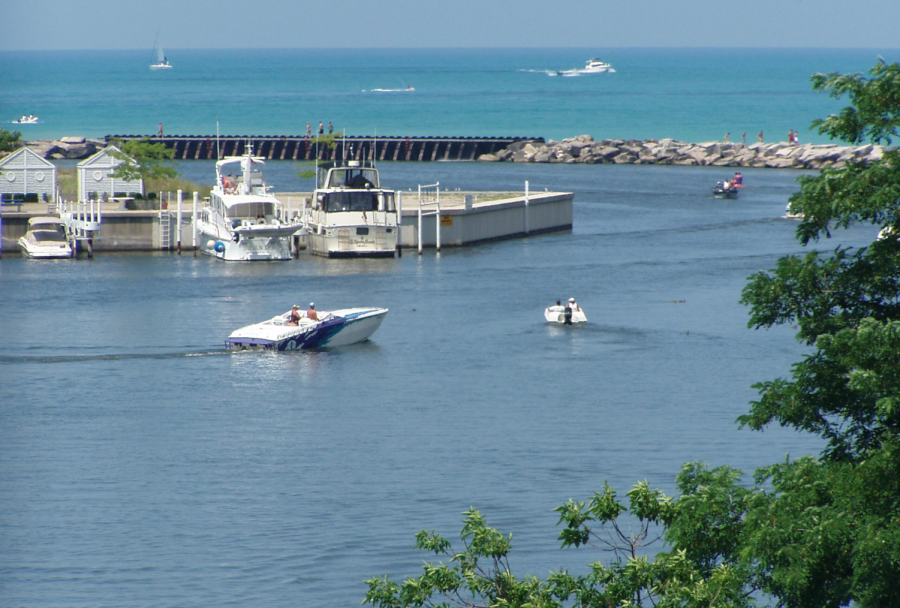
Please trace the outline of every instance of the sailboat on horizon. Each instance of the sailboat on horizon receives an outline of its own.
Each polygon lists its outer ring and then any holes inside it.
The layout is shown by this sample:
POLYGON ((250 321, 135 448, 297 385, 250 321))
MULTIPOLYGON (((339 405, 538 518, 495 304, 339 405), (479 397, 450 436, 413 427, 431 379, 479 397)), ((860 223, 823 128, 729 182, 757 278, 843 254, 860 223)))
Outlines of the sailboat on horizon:
POLYGON ((154 71, 159 70, 166 70, 173 69, 173 67, 168 61, 162 48, 159 44, 159 37, 157 32, 157 35, 154 44, 153 58, 155 58, 156 63, 150 64, 149 68, 154 71))

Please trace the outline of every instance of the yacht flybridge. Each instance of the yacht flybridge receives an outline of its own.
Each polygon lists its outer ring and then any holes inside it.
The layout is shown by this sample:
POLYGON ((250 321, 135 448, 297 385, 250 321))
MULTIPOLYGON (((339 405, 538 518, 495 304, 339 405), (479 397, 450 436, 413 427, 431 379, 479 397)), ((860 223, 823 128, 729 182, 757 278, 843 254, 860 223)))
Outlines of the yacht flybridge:
POLYGON ((394 257, 398 241, 398 222, 394 191, 381 188, 377 169, 370 163, 352 160, 344 164, 319 167, 317 174, 317 188, 305 207, 303 216, 309 253, 325 257, 394 257))
POLYGON ((216 162, 216 182, 212 190, 208 205, 201 210, 196 220, 202 252, 227 261, 291 260, 291 238, 302 230, 302 223, 288 218, 283 206, 270 191, 263 178, 264 158, 252 156, 250 147, 244 156, 227 157, 216 162))

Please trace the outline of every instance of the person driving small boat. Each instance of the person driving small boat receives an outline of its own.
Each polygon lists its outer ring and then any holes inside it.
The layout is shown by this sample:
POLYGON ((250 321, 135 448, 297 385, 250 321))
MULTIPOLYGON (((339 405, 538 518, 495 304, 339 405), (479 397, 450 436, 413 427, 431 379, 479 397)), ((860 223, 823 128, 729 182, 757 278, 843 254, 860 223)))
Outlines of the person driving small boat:
POLYGON ((309 306, 309 310, 305 313, 307 318, 313 321, 319 321, 318 316, 315 309, 315 305, 312 301, 309 306))

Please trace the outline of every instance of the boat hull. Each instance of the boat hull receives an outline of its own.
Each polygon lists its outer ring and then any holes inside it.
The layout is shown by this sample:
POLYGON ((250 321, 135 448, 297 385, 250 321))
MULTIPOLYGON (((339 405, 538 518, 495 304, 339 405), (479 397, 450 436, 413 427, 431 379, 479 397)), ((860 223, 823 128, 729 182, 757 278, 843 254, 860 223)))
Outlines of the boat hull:
POLYGON ((292 259, 290 238, 300 227, 296 226, 287 231, 282 230, 280 234, 253 236, 235 233, 225 238, 221 238, 216 230, 210 226, 198 224, 198 232, 200 236, 200 249, 202 253, 227 261, 286 261, 292 259))
POLYGON ((331 258, 381 258, 394 257, 396 252, 398 229, 394 226, 342 226, 331 230, 333 234, 319 234, 312 230, 308 231, 307 236, 308 252, 314 255, 331 258), (367 234, 363 235, 358 234, 357 228, 364 228, 367 234))
POLYGON ((61 259, 74 257, 74 251, 70 243, 47 245, 39 245, 30 241, 26 236, 19 239, 18 244, 24 256, 34 259, 61 259))
POLYGON ((323 321, 297 326, 289 326, 282 323, 280 317, 236 330, 226 340, 226 347, 233 351, 254 350, 265 350, 284 351, 341 347, 365 341, 379 328, 388 311, 386 308, 358 308, 337 310, 329 314, 323 312, 323 321))
MULTIPOLYGON (((551 311, 548 307, 544 313, 546 321, 550 323, 561 324, 565 324, 565 311, 551 311)), ((586 316, 583 310, 572 311, 571 324, 586 323, 587 321, 586 316)))

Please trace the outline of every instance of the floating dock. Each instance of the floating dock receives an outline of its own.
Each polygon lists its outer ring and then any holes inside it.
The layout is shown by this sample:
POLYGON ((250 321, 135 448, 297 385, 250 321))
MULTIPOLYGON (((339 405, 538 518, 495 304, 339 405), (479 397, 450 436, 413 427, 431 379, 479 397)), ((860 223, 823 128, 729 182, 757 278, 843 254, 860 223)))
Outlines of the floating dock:
MULTIPOLYGON (((459 247, 550 232, 571 230, 573 222, 573 194, 564 192, 471 192, 449 191, 440 193, 439 209, 431 202, 428 206, 429 215, 421 219, 421 244, 430 249, 438 247, 438 234, 441 247, 459 247)), ((93 241, 93 253, 120 251, 173 251, 179 248, 179 233, 181 251, 191 251, 194 245, 191 222, 193 205, 186 192, 180 215, 173 201, 165 210, 124 210, 119 203, 104 203, 102 210, 103 222, 101 236, 93 241)), ((2 212, 2 253, 18 252, 17 240, 25 234, 29 217, 49 214, 47 203, 27 203, 19 212, 2 212)), ((418 193, 413 191, 398 191, 401 207, 400 247, 417 249, 420 241, 418 193)), ((310 193, 276 193, 291 215, 299 210, 310 193)))
POLYGON ((162 143, 175 151, 174 160, 204 160, 243 155, 248 145, 253 145, 254 155, 273 160, 315 160, 318 153, 319 160, 325 161, 340 158, 360 160, 393 161, 473 161, 483 154, 494 154, 517 142, 526 141, 544 144, 544 138, 504 137, 444 137, 350 136, 334 139, 332 148, 322 144, 316 145, 316 137, 295 136, 251 136, 247 135, 205 136, 175 136, 153 137, 145 135, 109 135, 104 139, 126 141, 150 138, 155 143, 162 143))

